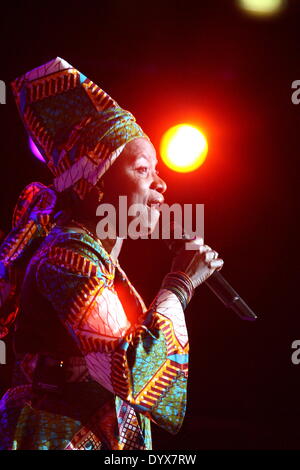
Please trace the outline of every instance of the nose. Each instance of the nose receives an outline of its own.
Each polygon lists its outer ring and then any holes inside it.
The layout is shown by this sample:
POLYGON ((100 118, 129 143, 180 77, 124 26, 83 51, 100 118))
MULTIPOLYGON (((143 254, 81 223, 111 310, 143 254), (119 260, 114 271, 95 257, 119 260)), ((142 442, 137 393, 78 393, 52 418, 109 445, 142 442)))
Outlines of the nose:
POLYGON ((153 177, 153 181, 151 185, 151 189, 153 189, 162 194, 166 191, 167 187, 167 186, 164 180, 157 175, 157 173, 154 173, 153 177))

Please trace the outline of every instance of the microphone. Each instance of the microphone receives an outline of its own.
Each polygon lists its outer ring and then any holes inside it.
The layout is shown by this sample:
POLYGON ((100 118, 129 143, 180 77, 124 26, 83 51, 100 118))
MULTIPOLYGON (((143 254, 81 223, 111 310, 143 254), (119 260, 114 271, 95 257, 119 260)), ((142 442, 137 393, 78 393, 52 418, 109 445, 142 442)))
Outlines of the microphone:
POLYGON ((221 301, 225 306, 233 311, 243 320, 249 321, 253 321, 257 319, 257 315, 253 311, 226 280, 220 272, 214 271, 212 275, 204 282, 210 289, 221 301))
MULTIPOLYGON (((257 315, 253 311, 247 304, 226 280, 220 272, 214 271, 212 275, 204 282, 209 288, 224 305, 226 308, 230 309, 238 315, 242 320, 253 321, 257 319, 257 315)), ((165 239, 164 241, 171 252, 175 255, 184 249, 184 246, 187 241, 191 240, 184 232, 181 239, 165 239)), ((171 234, 174 234, 174 226, 171 226, 171 234)))

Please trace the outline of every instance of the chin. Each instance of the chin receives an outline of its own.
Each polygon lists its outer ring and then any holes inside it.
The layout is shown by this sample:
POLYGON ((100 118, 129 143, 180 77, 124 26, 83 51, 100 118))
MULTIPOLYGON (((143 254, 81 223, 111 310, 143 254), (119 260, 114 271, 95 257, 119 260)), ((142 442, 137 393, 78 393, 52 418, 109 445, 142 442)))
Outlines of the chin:
MULTIPOLYGON (((138 215, 139 228, 138 233, 131 237, 135 239, 137 234, 137 238, 142 237, 148 238, 154 231, 158 223, 160 215, 160 211, 155 208, 151 208, 145 205, 138 215)), ((132 221, 134 220, 134 216, 131 220, 132 221)), ((129 230, 130 228, 131 222, 129 225, 129 230)), ((129 238, 130 236, 130 229, 129 231, 129 238)))
POLYGON ((149 234, 153 233, 159 221, 160 216, 160 212, 156 209, 150 209, 150 213, 148 219, 149 222, 148 225, 149 234))
POLYGON ((158 223, 160 215, 159 209, 149 208, 148 213, 149 211, 148 218, 148 226, 151 234, 153 232, 158 223))
POLYGON ((141 224, 141 235, 146 237, 151 235, 154 231, 158 223, 160 215, 160 212, 155 209, 151 209, 147 211, 147 215, 144 219, 141 224))

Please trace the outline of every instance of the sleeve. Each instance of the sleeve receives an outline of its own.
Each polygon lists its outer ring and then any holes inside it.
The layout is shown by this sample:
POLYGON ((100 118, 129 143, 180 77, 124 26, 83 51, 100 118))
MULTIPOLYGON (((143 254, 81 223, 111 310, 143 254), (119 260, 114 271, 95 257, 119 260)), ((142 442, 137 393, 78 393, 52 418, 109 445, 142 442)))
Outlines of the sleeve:
POLYGON ((188 339, 184 315, 180 302, 175 294, 165 289, 160 290, 148 311, 143 314, 135 325, 130 324, 122 305, 114 289, 114 273, 87 247, 76 245, 69 247, 54 247, 40 262, 37 269, 37 284, 40 291, 52 304, 60 319, 76 342, 85 358, 91 377, 107 389, 132 405, 138 411, 174 435, 179 430, 185 414, 188 365, 188 339))

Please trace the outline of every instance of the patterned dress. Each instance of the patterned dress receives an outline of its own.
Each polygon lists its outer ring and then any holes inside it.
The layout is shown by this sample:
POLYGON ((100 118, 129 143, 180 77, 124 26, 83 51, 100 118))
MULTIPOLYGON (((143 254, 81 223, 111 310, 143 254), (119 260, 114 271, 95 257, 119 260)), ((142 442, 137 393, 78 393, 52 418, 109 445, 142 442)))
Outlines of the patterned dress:
POLYGON ((7 391, 0 402, 0 449, 65 449, 69 450, 82 449, 98 450, 151 449, 151 421, 171 433, 177 433, 185 415, 188 362, 188 340, 183 309, 176 295, 165 289, 160 290, 148 310, 118 263, 113 261, 98 240, 76 227, 55 225, 29 262, 23 284, 15 335, 18 367, 22 377, 17 384, 7 391))

